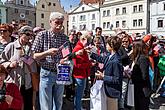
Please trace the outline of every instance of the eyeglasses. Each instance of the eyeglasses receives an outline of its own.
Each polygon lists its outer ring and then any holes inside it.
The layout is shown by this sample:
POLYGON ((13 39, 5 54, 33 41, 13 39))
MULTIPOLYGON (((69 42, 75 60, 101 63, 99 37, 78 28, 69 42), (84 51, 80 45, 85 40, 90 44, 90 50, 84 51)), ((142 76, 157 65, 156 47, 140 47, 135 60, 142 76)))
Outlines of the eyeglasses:
POLYGON ((99 42, 95 42, 95 44, 102 44, 99 42))
POLYGON ((0 33, 7 32, 9 30, 0 30, 0 33))
POLYGON ((128 43, 130 41, 122 41, 122 43, 128 43))
POLYGON ((32 36, 32 34, 28 33, 23 33, 27 36, 32 36))
POLYGON ((58 25, 62 25, 63 23, 63 21, 59 20, 61 21, 57 20, 51 20, 54 22, 58 25))

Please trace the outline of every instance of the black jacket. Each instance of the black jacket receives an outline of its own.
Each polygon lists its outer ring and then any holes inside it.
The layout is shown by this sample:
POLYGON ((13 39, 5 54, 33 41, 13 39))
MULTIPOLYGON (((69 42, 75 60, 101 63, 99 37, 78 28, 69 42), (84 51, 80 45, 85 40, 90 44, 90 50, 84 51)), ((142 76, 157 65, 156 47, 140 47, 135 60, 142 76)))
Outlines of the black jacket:
POLYGON ((149 78, 149 60, 146 56, 142 55, 140 55, 137 59, 133 68, 132 75, 132 82, 133 82, 135 86, 135 90, 137 89, 142 91, 147 98, 150 94, 151 92, 151 86, 149 78))

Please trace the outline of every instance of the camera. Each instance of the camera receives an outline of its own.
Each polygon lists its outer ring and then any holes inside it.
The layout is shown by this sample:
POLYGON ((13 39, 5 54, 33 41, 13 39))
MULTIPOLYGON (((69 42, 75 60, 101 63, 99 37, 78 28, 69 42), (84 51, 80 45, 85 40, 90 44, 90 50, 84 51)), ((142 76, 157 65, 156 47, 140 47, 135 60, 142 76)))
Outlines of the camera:
POLYGON ((1 102, 5 101, 6 89, 6 85, 4 84, 2 88, 1 90, 0 88, 0 102, 1 102))

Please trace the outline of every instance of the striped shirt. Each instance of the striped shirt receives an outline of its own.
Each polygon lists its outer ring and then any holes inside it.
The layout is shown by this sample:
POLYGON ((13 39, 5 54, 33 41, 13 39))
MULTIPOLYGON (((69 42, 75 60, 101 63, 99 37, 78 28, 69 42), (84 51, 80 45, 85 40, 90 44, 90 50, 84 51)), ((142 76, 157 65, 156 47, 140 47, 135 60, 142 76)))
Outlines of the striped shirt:
POLYGON ((0 55, 4 49, 6 46, 7 45, 3 45, 1 42, 0 45, 0 55))
MULTIPOLYGON (((46 51, 51 48, 60 48, 62 45, 67 44, 65 43, 70 41, 68 40, 66 35, 62 33, 53 33, 53 32, 49 30, 47 31, 41 31, 36 37, 33 43, 32 48, 32 52, 34 53, 38 53, 46 51)), ((59 52, 54 56, 49 55, 39 61, 41 65, 41 67, 51 69, 56 70, 56 65, 60 60, 61 58, 62 60, 62 53, 60 49, 59 52)))

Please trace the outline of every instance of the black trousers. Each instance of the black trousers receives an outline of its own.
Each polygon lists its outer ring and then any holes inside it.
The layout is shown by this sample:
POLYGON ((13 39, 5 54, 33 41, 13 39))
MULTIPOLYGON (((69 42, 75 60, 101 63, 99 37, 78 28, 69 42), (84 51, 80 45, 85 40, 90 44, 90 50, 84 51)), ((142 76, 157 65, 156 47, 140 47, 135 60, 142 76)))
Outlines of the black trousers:
POLYGON ((32 104, 32 100, 33 90, 32 88, 25 90, 25 86, 21 86, 20 92, 21 92, 23 98, 24 104, 24 110, 33 110, 32 104))
POLYGON ((135 110, 149 110, 150 98, 149 97, 145 97, 143 92, 141 88, 140 90, 137 86, 137 89, 135 86, 135 92, 134 90, 135 94, 135 99, 134 97, 135 103, 135 110))

